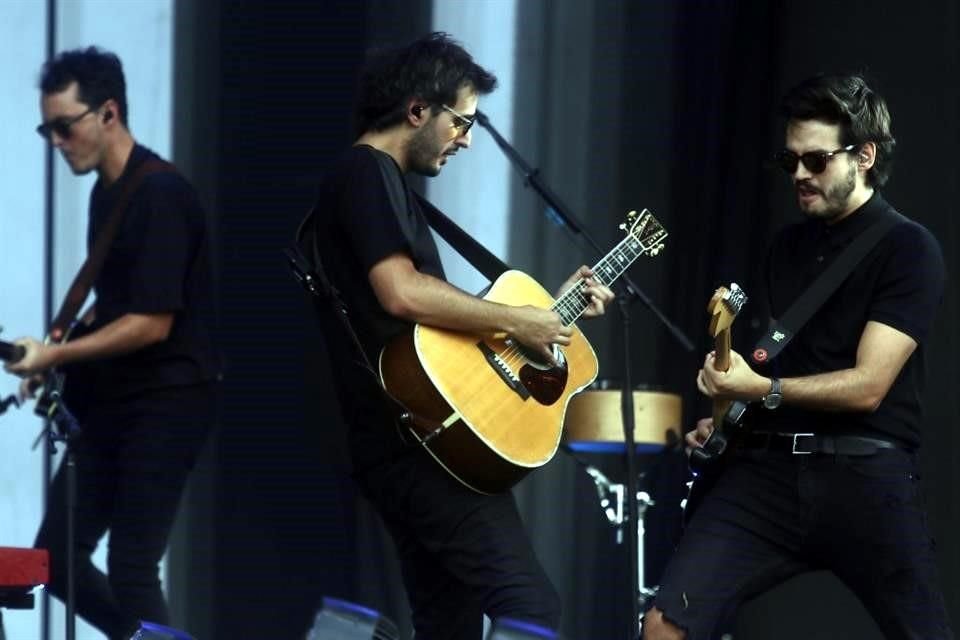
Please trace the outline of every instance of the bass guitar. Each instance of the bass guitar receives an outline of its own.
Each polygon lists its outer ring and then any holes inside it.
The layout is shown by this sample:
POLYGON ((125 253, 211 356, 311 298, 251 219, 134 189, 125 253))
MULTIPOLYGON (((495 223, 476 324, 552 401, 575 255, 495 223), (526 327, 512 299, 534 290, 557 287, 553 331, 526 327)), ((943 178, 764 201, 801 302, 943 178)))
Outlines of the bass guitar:
MULTIPOLYGON (((507 305, 532 305, 555 310, 574 331, 569 347, 554 346, 555 365, 546 363, 510 338, 476 335, 420 325, 390 342, 379 355, 379 376, 386 391, 411 413, 425 419, 421 424, 406 425, 405 437, 423 446, 447 472, 466 486, 482 494, 505 491, 531 471, 552 459, 559 445, 564 417, 570 398, 595 380, 599 363, 587 339, 574 324, 591 302, 582 293, 582 280, 571 287, 556 300, 530 276, 512 269, 499 276, 482 298, 507 305)), ((621 227, 627 236, 593 267, 594 279, 606 285, 613 283, 640 255, 656 256, 663 248, 667 232, 647 209, 638 215, 632 210, 621 227)))

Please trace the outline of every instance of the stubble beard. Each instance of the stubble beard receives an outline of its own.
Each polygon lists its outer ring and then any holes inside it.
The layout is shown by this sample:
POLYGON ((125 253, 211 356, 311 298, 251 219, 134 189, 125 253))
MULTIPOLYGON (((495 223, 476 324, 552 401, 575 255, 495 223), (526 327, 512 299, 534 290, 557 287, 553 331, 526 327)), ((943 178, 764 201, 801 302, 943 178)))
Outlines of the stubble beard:
POLYGON ((811 209, 803 210, 806 215, 829 222, 845 214, 851 196, 856 186, 856 180, 857 170, 855 165, 851 164, 844 180, 834 185, 825 192, 821 192, 824 208, 819 210, 811 209))
POLYGON ((438 150, 439 145, 431 129, 423 128, 416 132, 410 140, 408 147, 409 169, 412 173, 428 177, 436 177, 440 172, 440 166, 437 160, 439 156, 438 150))

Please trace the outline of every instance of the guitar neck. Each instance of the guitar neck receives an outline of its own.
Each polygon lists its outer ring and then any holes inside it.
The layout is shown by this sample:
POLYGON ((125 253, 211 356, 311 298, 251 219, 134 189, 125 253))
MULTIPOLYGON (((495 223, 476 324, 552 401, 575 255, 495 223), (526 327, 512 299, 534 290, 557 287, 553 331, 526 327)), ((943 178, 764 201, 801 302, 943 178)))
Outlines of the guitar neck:
MULTIPOLYGON (((720 371, 728 371, 730 364, 731 338, 731 333, 729 329, 724 329, 717 334, 714 341, 715 351, 715 368, 720 371)), ((713 401, 713 423, 715 428, 722 428, 723 420, 732 402, 731 400, 722 399, 713 401)))
MULTIPOLYGON (((593 279, 606 286, 610 285, 625 272, 625 271, 644 251, 644 246, 633 237, 628 235, 602 259, 592 269, 594 274, 593 279)), ((581 292, 582 279, 560 296, 551 308, 560 315, 565 325, 573 324, 583 313, 590 304, 590 298, 581 292)))

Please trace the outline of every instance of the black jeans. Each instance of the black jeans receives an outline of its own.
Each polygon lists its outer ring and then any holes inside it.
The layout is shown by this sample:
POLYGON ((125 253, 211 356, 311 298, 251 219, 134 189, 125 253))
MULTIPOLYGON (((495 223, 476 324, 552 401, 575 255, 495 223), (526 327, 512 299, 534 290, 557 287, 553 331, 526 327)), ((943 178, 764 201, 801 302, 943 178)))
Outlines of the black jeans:
POLYGON ((373 503, 382 517, 398 548, 404 580, 413 611, 413 620, 417 640, 481 640, 483 613, 492 618, 508 617, 533 623, 552 629, 558 629, 560 616, 560 599, 535 556, 512 494, 481 495, 463 486, 423 452, 415 452, 366 472, 359 479, 362 490, 373 503))
POLYGON ((735 452, 697 508, 663 577, 655 604, 668 620, 686 630, 688 640, 707 640, 717 634, 719 621, 729 618, 740 603, 799 573, 812 570, 829 569, 857 595, 888 638, 926 640, 953 638, 937 581, 935 548, 929 531, 919 483, 916 455, 897 449, 887 449, 870 456, 811 455, 765 452, 735 452))
MULTIPOLYGON (((128 639, 143 620, 168 623, 168 614, 157 569, 165 549, 187 478, 214 422, 215 391, 212 384, 156 389, 125 399, 99 403, 91 407, 74 446, 77 477, 76 516, 76 559, 75 576, 77 613, 112 639, 128 639), (92 564, 91 556, 101 538, 110 530, 106 575, 92 564)), ((53 480, 47 510, 34 546, 50 551, 50 591, 61 600, 66 599, 66 468, 62 463, 53 480)))

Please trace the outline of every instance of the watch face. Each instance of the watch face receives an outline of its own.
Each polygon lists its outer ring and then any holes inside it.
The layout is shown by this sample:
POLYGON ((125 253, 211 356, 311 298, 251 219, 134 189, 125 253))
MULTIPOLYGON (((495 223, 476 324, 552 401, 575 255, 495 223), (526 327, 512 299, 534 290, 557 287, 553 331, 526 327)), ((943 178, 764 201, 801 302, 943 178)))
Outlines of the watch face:
POLYGON ((763 402, 764 407, 768 409, 773 409, 777 408, 780 404, 782 397, 779 393, 771 393, 764 397, 763 402))

